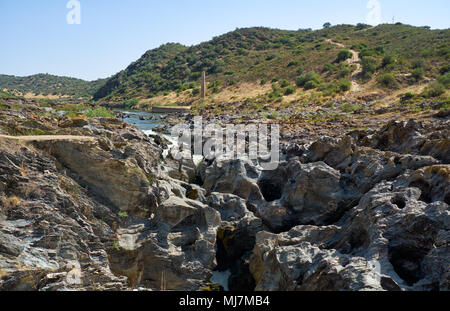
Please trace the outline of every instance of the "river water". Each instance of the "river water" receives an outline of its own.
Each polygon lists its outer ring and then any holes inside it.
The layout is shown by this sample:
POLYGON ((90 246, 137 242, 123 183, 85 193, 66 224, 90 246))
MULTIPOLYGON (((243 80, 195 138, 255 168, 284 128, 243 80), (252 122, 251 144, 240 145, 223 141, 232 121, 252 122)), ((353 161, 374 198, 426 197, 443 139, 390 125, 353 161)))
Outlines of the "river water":
POLYGON ((160 117, 161 119, 162 115, 149 112, 133 111, 119 111, 122 113, 126 115, 128 117, 124 118, 124 122, 134 125, 136 125, 140 130, 145 131, 149 131, 153 129, 155 127, 161 124, 160 117), (141 118, 145 118, 142 121, 141 118))

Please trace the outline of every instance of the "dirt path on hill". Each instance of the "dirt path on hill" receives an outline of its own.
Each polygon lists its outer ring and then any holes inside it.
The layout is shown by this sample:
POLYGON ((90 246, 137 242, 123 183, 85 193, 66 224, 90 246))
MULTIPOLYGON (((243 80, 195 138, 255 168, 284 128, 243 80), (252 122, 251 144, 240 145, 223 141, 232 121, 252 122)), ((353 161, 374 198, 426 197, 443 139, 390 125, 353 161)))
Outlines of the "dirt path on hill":
MULTIPOLYGON (((355 65, 356 69, 352 72, 351 77, 351 81, 352 85, 351 90, 351 94, 361 91, 361 87, 357 80, 359 76, 362 72, 362 69, 361 60, 359 56, 359 52, 355 51, 356 50, 349 49, 349 50, 352 54, 351 58, 346 60, 346 62, 350 65, 355 65)), ((347 47, 343 44, 338 42, 336 42, 330 39, 327 39, 326 42, 327 42, 342 48, 346 48, 347 47)))

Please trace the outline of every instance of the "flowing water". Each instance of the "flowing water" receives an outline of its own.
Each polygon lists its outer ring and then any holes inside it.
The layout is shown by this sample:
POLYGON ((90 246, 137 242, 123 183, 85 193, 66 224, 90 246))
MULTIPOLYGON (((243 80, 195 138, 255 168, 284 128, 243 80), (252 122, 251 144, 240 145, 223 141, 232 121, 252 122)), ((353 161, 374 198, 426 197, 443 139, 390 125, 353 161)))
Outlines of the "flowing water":
POLYGON ((123 119, 125 123, 126 122, 130 124, 135 125, 141 130, 144 131, 148 131, 161 124, 161 120, 159 119, 163 116, 161 114, 157 114, 149 112, 131 111, 119 111, 127 116, 123 119))

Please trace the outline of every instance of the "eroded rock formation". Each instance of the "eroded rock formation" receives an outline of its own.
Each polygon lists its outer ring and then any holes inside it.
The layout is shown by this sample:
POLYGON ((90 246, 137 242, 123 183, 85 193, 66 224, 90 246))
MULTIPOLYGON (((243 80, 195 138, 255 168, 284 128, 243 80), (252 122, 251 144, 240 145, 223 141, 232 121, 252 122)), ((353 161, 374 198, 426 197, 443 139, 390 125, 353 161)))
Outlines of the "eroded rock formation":
POLYGON ((0 138, 0 290, 11 290, 197 290, 218 288, 211 280, 214 271, 230 270, 229 289, 251 290, 449 290, 450 278, 450 210, 450 176, 448 139, 448 120, 444 119, 425 126, 415 121, 390 123, 376 132, 353 131, 340 138, 323 137, 303 144, 286 143, 281 163, 275 171, 262 171, 258 163, 245 160, 205 160, 196 166, 192 160, 182 163, 163 157, 162 140, 154 135, 149 137, 135 128, 114 119, 54 119, 47 127, 59 135, 76 135, 92 138, 81 141, 76 138, 27 140, 0 138))

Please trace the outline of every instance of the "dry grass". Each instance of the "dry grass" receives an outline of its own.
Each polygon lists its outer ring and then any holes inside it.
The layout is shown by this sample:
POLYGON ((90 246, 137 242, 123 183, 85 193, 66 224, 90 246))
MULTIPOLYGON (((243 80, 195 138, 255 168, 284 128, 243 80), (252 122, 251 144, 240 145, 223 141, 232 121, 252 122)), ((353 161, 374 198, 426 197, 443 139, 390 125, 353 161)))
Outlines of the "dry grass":
POLYGON ((69 98, 71 97, 67 95, 61 96, 63 95, 52 95, 50 94, 45 96, 41 94, 37 95, 33 93, 29 92, 25 94, 22 94, 24 98, 29 99, 48 99, 52 100, 65 98, 69 98))
POLYGON ((3 198, 2 197, 1 202, 3 206, 4 207, 8 209, 11 208, 15 208, 21 203, 21 199, 16 196, 11 196, 7 198, 3 198))

